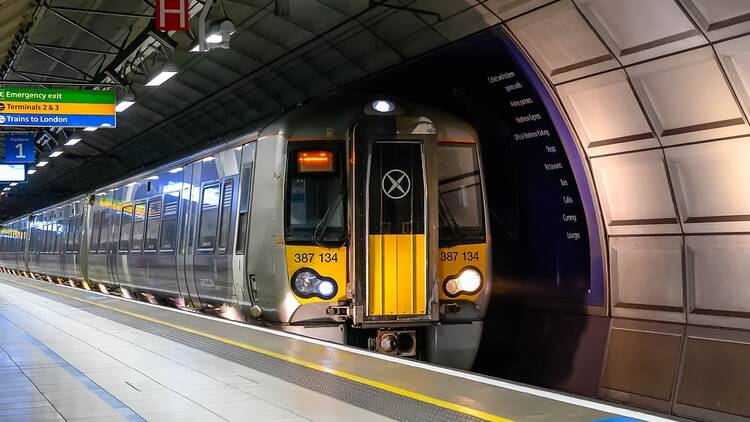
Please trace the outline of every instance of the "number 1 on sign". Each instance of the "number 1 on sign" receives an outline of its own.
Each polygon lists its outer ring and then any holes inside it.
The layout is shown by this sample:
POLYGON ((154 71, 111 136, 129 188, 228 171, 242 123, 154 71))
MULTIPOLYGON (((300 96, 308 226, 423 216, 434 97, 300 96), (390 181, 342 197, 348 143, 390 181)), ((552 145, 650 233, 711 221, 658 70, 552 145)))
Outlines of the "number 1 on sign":
POLYGON ((15 146, 18 151, 16 157, 17 158, 21 159, 26 158, 26 157, 23 151, 23 144, 21 143, 17 143, 16 146, 15 146))

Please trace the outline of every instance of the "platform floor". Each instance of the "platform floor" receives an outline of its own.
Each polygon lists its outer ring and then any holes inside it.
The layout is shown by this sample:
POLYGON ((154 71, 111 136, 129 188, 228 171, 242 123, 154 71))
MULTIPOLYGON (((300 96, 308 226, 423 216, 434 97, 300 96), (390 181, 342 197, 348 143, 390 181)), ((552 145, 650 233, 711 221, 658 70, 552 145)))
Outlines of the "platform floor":
POLYGON ((665 421, 669 419, 646 413, 460 372, 349 349, 262 329, 15 276, 0 273, 0 421, 174 421, 191 419, 197 421, 315 421, 458 420, 613 421, 636 420, 665 421))

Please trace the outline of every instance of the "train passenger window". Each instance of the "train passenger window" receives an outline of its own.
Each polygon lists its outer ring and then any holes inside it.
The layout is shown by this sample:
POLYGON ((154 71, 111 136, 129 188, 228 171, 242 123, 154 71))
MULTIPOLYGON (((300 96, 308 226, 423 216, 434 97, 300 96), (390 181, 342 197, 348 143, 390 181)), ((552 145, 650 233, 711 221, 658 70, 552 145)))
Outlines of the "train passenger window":
POLYGON ((74 243, 76 228, 76 221, 75 217, 70 217, 68 220, 67 228, 66 251, 70 252, 74 251, 74 243))
POLYGON ((216 245, 216 235, 217 231, 220 191, 220 185, 216 183, 204 187, 201 196, 201 211, 199 223, 199 227, 198 248, 204 252, 213 251, 216 245))
POLYGON ((288 176, 286 186, 285 238, 287 242, 294 244, 326 243, 331 244, 341 244, 345 239, 345 185, 344 170, 345 160, 340 158, 344 153, 344 144, 339 142, 311 143, 310 142, 290 144, 288 155, 288 176), (315 162, 319 160, 324 161, 326 165, 302 165, 305 161, 315 162), (327 220, 322 223, 324 216, 327 220))
POLYGON ((57 240, 56 251, 59 253, 64 252, 65 246, 65 227, 64 220, 58 220, 58 226, 56 236, 57 240))
POLYGON ((130 247, 130 241, 132 229, 133 213, 133 205, 129 205, 122 208, 121 225, 119 245, 119 250, 123 252, 127 252, 130 247))
POLYGON ((469 144, 462 144, 442 143, 437 150, 438 164, 439 218, 439 243, 441 247, 464 243, 480 243, 485 241, 484 213, 482 192, 478 159, 475 145, 469 144))
POLYGON ((160 240, 160 251, 167 252, 174 252, 177 230, 178 202, 165 202, 163 210, 160 240))
POLYGON ((130 251, 136 253, 140 252, 142 249, 144 238, 144 233, 146 218, 146 206, 145 202, 137 202, 134 207, 133 222, 133 230, 131 238, 131 242, 130 251))
POLYGON ((221 221, 219 227, 219 231, 218 248, 225 253, 228 246, 228 241, 230 233, 231 223, 231 217, 233 197, 233 188, 234 184, 232 179, 226 179, 224 183, 222 196, 221 221))
POLYGON ((107 247, 108 237, 110 225, 110 210, 103 210, 102 215, 100 229, 96 235, 98 237, 98 241, 99 245, 97 251, 100 253, 105 253, 107 247))
POLYGON ((239 214, 237 230, 237 236, 235 250, 236 254, 243 254, 244 252, 248 228, 248 219, 249 207, 251 200, 253 174, 253 161, 250 161, 242 170, 242 175, 240 188, 241 192, 239 200, 239 214))
POLYGON ((90 235, 90 249, 91 253, 96 253, 98 249, 99 243, 99 234, 101 226, 101 217, 102 211, 96 211, 93 216, 92 229, 90 235))
POLYGON ((80 249, 81 242, 83 230, 83 226, 82 221, 83 216, 79 214, 79 215, 76 216, 76 228, 74 240, 74 252, 78 252, 80 249))
POLYGON ((56 248, 56 243, 57 239, 56 232, 56 225, 57 224, 53 223, 49 225, 49 230, 47 238, 47 252, 51 254, 55 252, 56 248))
POLYGON ((42 226, 41 246, 40 249, 41 253, 46 253, 46 241, 48 230, 47 231, 47 226, 46 224, 42 226))
POLYGON ((146 234, 145 238, 144 251, 156 251, 158 246, 158 237, 160 229, 161 206, 162 202, 161 198, 154 198, 149 201, 148 206, 148 213, 146 227, 146 234))

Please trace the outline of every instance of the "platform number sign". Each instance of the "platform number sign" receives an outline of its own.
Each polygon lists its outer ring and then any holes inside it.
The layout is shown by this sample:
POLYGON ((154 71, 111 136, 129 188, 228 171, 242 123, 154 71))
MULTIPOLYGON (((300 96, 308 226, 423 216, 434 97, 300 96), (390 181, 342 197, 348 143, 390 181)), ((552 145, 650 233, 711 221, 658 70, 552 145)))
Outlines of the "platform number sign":
POLYGON ((185 32, 189 31, 190 23, 189 18, 189 4, 188 0, 156 0, 154 7, 155 13, 155 25, 157 30, 162 31, 178 31, 185 32))
POLYGON ((35 161, 35 142, 33 134, 7 134, 5 137, 5 156, 4 163, 17 164, 21 164, 28 163, 33 164, 35 161))

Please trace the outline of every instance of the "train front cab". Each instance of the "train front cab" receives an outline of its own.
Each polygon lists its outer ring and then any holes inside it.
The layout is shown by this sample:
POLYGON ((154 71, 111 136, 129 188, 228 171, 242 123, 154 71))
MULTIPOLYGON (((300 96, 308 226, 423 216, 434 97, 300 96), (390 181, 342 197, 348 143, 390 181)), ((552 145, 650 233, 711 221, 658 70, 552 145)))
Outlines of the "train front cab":
POLYGON ((290 136, 287 148, 285 235, 287 266, 291 289, 301 305, 296 314, 316 315, 305 306, 326 304, 325 313, 332 318, 345 323, 344 341, 394 355, 415 356, 455 367, 469 367, 473 361, 480 339, 489 286, 489 248, 486 230, 484 198, 476 139, 470 127, 449 116, 433 113, 428 117, 410 114, 396 105, 390 112, 378 112, 372 105, 349 129, 346 140, 318 141, 290 136))

